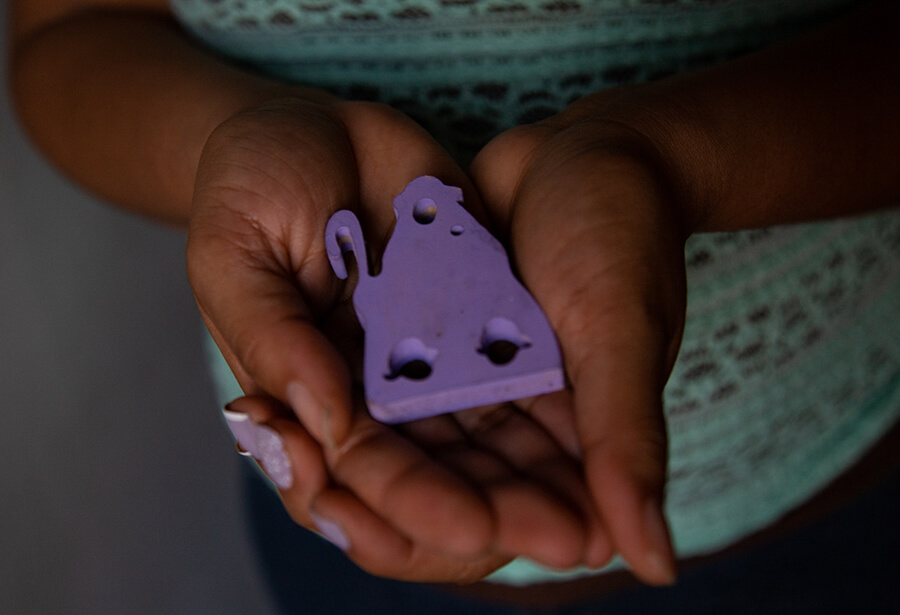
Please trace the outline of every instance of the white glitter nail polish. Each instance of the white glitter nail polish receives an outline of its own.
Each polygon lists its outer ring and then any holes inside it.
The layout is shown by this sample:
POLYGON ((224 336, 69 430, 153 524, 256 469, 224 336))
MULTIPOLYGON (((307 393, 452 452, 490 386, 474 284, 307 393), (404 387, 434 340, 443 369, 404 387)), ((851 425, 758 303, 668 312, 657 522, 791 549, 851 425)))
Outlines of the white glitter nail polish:
POLYGON ((314 513, 310 512, 310 516, 321 535, 337 547, 343 551, 348 551, 350 546, 349 541, 339 525, 314 513))
POLYGON ((263 425, 256 425, 257 456, 268 477, 282 490, 290 488, 293 483, 293 477, 290 462, 284 447, 284 442, 281 436, 270 427, 263 425))

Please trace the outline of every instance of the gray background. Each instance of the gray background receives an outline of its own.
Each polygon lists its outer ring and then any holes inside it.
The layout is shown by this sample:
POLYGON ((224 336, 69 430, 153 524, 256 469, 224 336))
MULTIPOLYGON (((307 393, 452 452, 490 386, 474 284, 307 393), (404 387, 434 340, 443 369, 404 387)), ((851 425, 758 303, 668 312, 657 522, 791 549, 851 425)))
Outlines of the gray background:
MULTIPOLYGON (((184 236, 112 210, 83 193, 45 164, 20 133, 9 106, 5 55, 0 93, 0 435, 0 609, 2 615, 104 613, 273 613, 242 519, 239 459, 220 420, 201 353, 201 324, 194 307, 183 266, 184 236)), ((0 0, 0 48, 6 50, 7 3, 0 0)))

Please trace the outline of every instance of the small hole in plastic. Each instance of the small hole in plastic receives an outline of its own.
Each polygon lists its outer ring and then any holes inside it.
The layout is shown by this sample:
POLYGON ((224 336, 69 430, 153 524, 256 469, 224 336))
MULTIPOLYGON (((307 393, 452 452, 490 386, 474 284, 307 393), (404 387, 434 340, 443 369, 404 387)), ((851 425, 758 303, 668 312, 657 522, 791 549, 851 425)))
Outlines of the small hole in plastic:
POLYGON ((416 338, 405 338, 395 345, 389 358, 389 372, 384 376, 388 380, 393 380, 402 377, 412 380, 425 380, 431 375, 437 351, 429 348, 420 340, 416 338))
POLYGON ((401 376, 413 380, 423 380, 429 377, 432 371, 431 366, 423 360, 415 359, 401 366, 397 373, 397 377, 401 376))
POLYGON ((512 342, 504 340, 498 340, 488 345, 483 352, 493 364, 501 365, 506 364, 513 360, 519 349, 518 345, 512 342))
POLYGON ((437 211, 436 202, 429 198, 423 198, 416 202, 413 209, 413 216, 416 221, 421 224, 429 224, 434 221, 437 211))
POLYGON ((478 352, 485 355, 491 362, 497 365, 504 365, 511 362, 520 350, 530 347, 531 343, 529 339, 523 335, 516 324, 507 319, 498 317, 490 320, 485 326, 482 332, 481 343, 478 352))

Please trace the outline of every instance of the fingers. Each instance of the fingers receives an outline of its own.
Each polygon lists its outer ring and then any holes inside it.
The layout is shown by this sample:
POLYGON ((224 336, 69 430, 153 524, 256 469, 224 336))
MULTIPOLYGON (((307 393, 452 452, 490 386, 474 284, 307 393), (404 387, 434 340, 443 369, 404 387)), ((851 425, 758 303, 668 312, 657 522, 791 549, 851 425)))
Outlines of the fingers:
POLYGON ((597 350, 572 363, 572 377, 576 392, 577 421, 582 443, 585 474, 594 499, 619 551, 639 577, 651 584, 669 584, 675 579, 675 560, 662 510, 667 458, 665 428, 662 417, 661 381, 665 376, 665 366, 647 349, 659 347, 663 342, 659 333, 649 327, 644 330, 633 328, 621 333, 622 322, 618 320, 616 333, 597 334, 591 338, 599 345, 597 350))
MULTIPOLYGON (((327 451, 327 459, 320 447, 294 418, 285 416, 281 404, 270 398, 240 398, 230 404, 226 416, 240 446, 252 454, 279 489, 286 509, 299 524, 327 533, 336 527, 325 525, 310 512, 311 503, 329 483, 343 486, 359 503, 351 513, 369 537, 389 531, 392 536, 372 538, 377 544, 393 545, 387 553, 413 544, 437 553, 446 553, 448 558, 460 557, 471 559, 487 553, 492 545, 494 532, 492 510, 473 488, 452 472, 433 461, 419 449, 386 427, 365 416, 359 417, 352 433, 341 446, 327 451), (359 515, 368 516, 364 524, 359 515)), ((341 539, 332 537, 334 542, 341 543, 341 539)))
MULTIPOLYGON (((359 565, 373 574, 410 581, 469 582, 477 580, 503 564, 508 558, 496 553, 475 553, 465 558, 432 549, 404 533, 365 504, 356 492, 372 492, 357 482, 369 480, 364 472, 352 473, 346 489, 333 484, 327 472, 321 449, 290 412, 274 399, 263 397, 244 397, 231 402, 223 412, 240 449, 253 457, 278 489, 285 508, 297 523, 321 535, 343 551, 359 565)), ((405 489, 420 490, 421 486, 411 479, 406 486, 401 478, 390 482, 402 506, 405 489)), ((351 465, 358 462, 368 465, 366 456, 372 445, 343 463, 351 465)), ((439 494, 437 505, 447 504, 449 493, 439 494)), ((432 485, 430 490, 421 494, 426 497, 434 495, 436 486, 432 485)), ((376 457, 376 470, 391 469, 377 463, 378 453, 376 457)), ((443 527, 451 532, 455 530, 451 523, 443 527)), ((438 522, 447 522, 446 518, 437 518, 438 522)))
POLYGON ((517 554, 554 568, 568 568, 578 564, 598 567, 606 563, 611 555, 610 545, 601 527, 575 461, 566 454, 539 425, 513 408, 510 403, 421 420, 401 426, 402 433, 427 450, 431 457, 465 477, 478 488, 494 513, 494 549, 502 553, 517 554))
POLYGON ((345 438, 350 422, 350 377, 345 362, 333 345, 315 326, 314 317, 291 282, 278 273, 267 269, 246 266, 237 247, 222 244, 219 238, 209 238, 204 245, 202 258, 209 261, 208 265, 194 264, 200 270, 192 278, 202 315, 243 389, 249 393, 267 393, 290 405, 304 424, 319 442, 330 443, 345 438))
POLYGON ((271 398, 255 397, 244 397, 230 402, 223 413, 240 450, 254 458, 265 473, 279 489, 286 507, 297 522, 307 527, 314 527, 308 512, 312 501, 328 484, 329 480, 321 450, 317 444, 280 404, 271 398))
POLYGON ((520 408, 547 432, 557 444, 561 448, 573 459, 580 460, 582 456, 578 434, 574 421, 572 411, 574 403, 572 390, 567 388, 556 392, 518 401, 516 405, 520 408))
MULTIPOLYGON (((609 540, 585 486, 578 461, 572 457, 535 421, 509 404, 477 409, 457 413, 453 416, 462 426, 472 444, 505 460, 519 480, 489 483, 486 488, 497 508, 503 510, 500 535, 507 531, 505 548, 512 549, 549 566, 568 568, 578 564, 599 567, 607 563, 612 554, 609 540), (519 497, 533 499, 530 507, 520 506, 519 497), (544 528, 536 533, 538 524, 544 528)), ((568 406, 564 411, 571 416, 572 408, 568 406)))
POLYGON ((477 581, 506 563, 510 558, 497 554, 491 554, 471 559, 462 559, 430 550, 423 546, 407 539, 371 512, 367 507, 345 490, 339 489, 328 489, 318 496, 312 506, 319 528, 324 529, 327 538, 342 549, 361 567, 372 574, 380 576, 414 582, 469 583, 477 581))
POLYGON ((364 503, 413 540, 429 547, 463 557, 471 557, 484 552, 491 546, 494 533, 494 521, 491 508, 473 487, 457 474, 432 460, 424 451, 389 428, 374 421, 365 414, 358 418, 352 435, 343 445, 327 453, 327 460, 335 481, 353 491, 364 503))

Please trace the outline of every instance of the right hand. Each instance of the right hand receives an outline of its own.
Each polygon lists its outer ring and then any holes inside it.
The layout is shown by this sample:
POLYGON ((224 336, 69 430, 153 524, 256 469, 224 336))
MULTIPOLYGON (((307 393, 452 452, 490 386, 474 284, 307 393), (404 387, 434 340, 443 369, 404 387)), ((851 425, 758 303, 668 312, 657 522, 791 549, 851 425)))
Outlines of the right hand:
POLYGON ((467 206, 483 219, 477 196, 465 174, 421 128, 401 114, 384 106, 364 103, 321 104, 287 98, 226 120, 209 138, 198 168, 187 245, 188 274, 204 321, 247 396, 230 406, 278 433, 292 472, 292 484, 279 492, 288 511, 299 524, 313 529, 324 520, 338 527, 349 543, 348 555, 362 567, 378 575, 417 581, 464 582, 477 580, 518 554, 555 567, 604 564, 611 551, 569 446, 526 415, 498 426, 490 423, 490 410, 480 409, 392 428, 371 420, 355 392, 361 336, 351 305, 352 281, 341 281, 333 274, 324 249, 324 228, 331 214, 346 207, 358 213, 372 252, 379 252, 394 223, 392 200, 415 177, 427 174, 464 189, 467 206), (524 443, 511 452, 508 442, 524 443))
MULTIPOLYGON (((637 576, 648 584, 674 583, 677 564, 663 510, 668 452, 662 393, 678 353, 685 321, 686 279, 683 248, 690 229, 683 198, 665 168, 677 161, 664 158, 659 143, 646 136, 640 121, 626 124, 609 111, 628 95, 627 89, 584 97, 559 114, 538 123, 517 127, 495 138, 476 158, 470 171, 496 226, 508 240, 519 273, 545 312, 559 340, 573 392, 571 405, 555 417, 566 417, 576 431, 585 481, 613 545, 637 576)), ((661 112, 638 93, 628 97, 629 110, 651 109, 657 123, 681 119, 661 112)))

